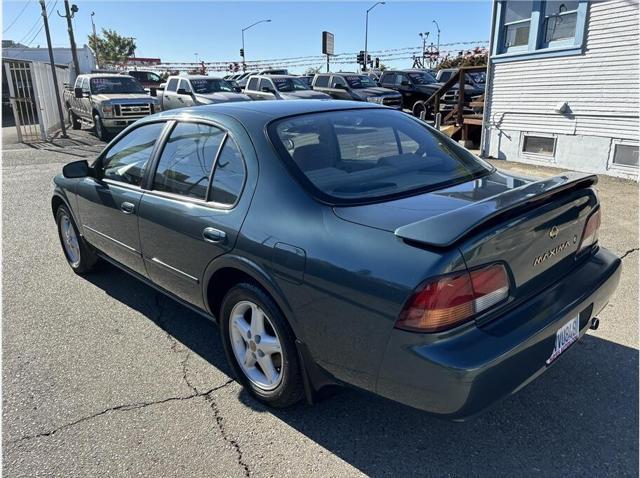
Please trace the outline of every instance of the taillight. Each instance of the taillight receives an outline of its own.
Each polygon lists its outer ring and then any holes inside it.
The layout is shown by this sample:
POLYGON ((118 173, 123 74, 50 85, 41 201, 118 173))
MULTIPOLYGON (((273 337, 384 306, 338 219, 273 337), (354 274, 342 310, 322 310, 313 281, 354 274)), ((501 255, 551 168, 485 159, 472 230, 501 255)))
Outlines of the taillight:
POLYGON ((601 223, 601 217, 600 208, 591 215, 586 224, 578 250, 578 253, 587 248, 591 246, 597 242, 598 231, 601 223))
POLYGON ((507 298, 509 293, 509 281, 504 265, 496 264, 486 267, 466 272, 447 275, 421 285, 406 303, 396 323, 396 327, 411 330, 425 332, 435 332, 444 330, 467 321, 475 315, 507 298))

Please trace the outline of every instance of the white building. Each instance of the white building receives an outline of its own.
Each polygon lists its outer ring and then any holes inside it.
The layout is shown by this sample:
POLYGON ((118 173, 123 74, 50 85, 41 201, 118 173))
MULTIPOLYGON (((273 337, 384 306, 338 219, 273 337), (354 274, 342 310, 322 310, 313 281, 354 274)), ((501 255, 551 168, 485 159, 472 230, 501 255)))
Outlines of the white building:
POLYGON ((552 165, 576 170, 637 178, 638 168, 640 34, 638 0, 578 1, 519 1, 494 1, 491 54, 486 96, 482 148, 482 156, 523 162, 552 165))
MULTIPOLYGON (((4 58, 50 63, 48 48, 11 47, 2 49, 2 57, 4 58)), ((92 72, 96 67, 96 60, 93 52, 86 44, 81 48, 77 48, 77 53, 80 70, 79 74, 92 72)), ((70 48, 53 48, 54 63, 67 66, 73 71, 73 60, 70 48)))

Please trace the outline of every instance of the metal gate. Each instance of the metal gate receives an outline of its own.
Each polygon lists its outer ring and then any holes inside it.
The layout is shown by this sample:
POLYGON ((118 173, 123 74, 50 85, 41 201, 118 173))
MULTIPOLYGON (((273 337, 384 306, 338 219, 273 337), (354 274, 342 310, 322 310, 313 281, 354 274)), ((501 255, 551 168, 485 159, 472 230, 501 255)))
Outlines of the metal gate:
POLYGON ((5 60, 5 68, 11 103, 19 142, 35 142, 47 139, 40 125, 39 114, 40 109, 37 100, 31 70, 31 62, 14 60, 5 60))
MULTIPOLYGON (((11 105, 17 132, 17 141, 25 143, 45 141, 56 131, 61 128, 60 119, 55 96, 55 90, 50 65, 45 63, 8 59, 4 59, 4 64, 11 105)), ((61 95, 64 88, 64 84, 68 79, 70 70, 66 67, 55 66, 58 79, 58 89, 61 95)))

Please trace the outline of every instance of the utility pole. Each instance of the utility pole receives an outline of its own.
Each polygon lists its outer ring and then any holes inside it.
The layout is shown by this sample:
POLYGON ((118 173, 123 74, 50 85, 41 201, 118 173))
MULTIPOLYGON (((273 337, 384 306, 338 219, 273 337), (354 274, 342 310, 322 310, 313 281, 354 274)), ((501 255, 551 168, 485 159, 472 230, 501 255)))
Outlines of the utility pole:
POLYGON ((432 20, 432 24, 433 22, 436 26, 437 30, 437 46, 436 46, 438 54, 438 59, 440 56, 440 35, 441 31, 438 24, 436 20, 432 20))
MULTIPOLYGON (((94 39, 97 43, 97 38, 96 29, 94 21, 94 18, 95 12, 92 11, 90 17, 91 15, 91 20, 93 35, 94 39)), ((98 50, 96 49, 95 53, 96 57, 96 59, 97 67, 100 68, 100 66, 98 50)))
POLYGON ((66 18, 71 49, 73 62, 76 76, 80 74, 80 70, 75 41, 72 23, 72 19, 75 14, 78 10, 78 8, 75 4, 70 7, 69 4, 69 0, 64 0, 65 8, 65 15, 61 15, 60 12, 57 12, 60 17, 66 18))
POLYGON ((381 2, 377 2, 368 9, 366 11, 365 34, 365 38, 364 61, 364 66, 363 71, 367 71, 368 55, 368 16, 370 11, 374 9, 377 5, 385 5, 386 2, 382 1, 381 2))
POLYGON ((46 8, 45 0, 40 0, 45 31, 52 74, 60 122, 61 124, 62 138, 67 138, 65 123, 57 76, 53 53, 46 8))

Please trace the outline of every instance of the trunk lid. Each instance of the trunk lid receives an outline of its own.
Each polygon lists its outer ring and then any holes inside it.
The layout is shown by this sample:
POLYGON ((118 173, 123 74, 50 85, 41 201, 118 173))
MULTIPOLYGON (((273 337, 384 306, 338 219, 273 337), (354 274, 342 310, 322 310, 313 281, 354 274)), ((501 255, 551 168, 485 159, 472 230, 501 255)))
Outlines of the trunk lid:
POLYGON ((421 195, 385 203, 336 209, 336 214, 344 219, 378 228, 392 231, 407 243, 422 247, 439 248, 458 247, 470 269, 491 263, 500 262, 506 264, 512 280, 512 297, 517 298, 534 292, 556 280, 575 267, 577 251, 587 219, 597 205, 597 198, 592 186, 598 179, 594 176, 572 173, 536 181, 495 172, 480 179, 421 195))

